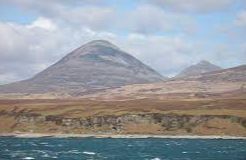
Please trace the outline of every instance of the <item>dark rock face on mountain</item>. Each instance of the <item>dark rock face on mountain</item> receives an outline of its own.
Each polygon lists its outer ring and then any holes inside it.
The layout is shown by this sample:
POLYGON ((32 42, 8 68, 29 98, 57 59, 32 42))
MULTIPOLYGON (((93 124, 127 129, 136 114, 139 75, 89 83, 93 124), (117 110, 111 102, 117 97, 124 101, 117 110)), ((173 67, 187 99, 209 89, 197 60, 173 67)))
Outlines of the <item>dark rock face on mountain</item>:
POLYGON ((178 78, 185 77, 196 76, 200 75, 204 73, 215 71, 221 70, 223 68, 220 68, 220 67, 213 64, 207 61, 203 61, 205 60, 201 61, 197 64, 191 66, 185 69, 179 74, 175 77, 178 78))
POLYGON ((34 93, 57 92, 64 92, 81 93, 88 92, 121 86, 130 84, 147 83, 162 81, 164 79, 161 75, 132 56, 121 50, 116 46, 107 41, 101 40, 96 40, 86 44, 75 50, 47 69, 30 79, 6 85, 0 87, 0 93, 34 93))

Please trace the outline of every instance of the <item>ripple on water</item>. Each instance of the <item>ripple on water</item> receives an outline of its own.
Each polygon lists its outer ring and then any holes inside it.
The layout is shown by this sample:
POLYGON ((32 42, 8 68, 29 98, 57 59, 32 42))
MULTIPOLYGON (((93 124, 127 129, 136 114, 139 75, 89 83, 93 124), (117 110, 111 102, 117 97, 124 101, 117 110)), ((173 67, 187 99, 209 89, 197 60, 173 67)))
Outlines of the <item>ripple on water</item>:
POLYGON ((69 153, 78 154, 82 153, 80 151, 76 150, 71 150, 69 151, 67 152, 69 153))
POLYGON ((84 151, 83 153, 89 155, 95 155, 97 153, 93 152, 84 151))
POLYGON ((28 143, 33 146, 38 146, 36 143, 32 142, 28 143))
POLYGON ((41 153, 45 154, 47 152, 43 150, 31 150, 34 152, 41 153))
POLYGON ((57 159, 59 157, 55 156, 53 156, 49 158, 57 159))
POLYGON ((25 157, 21 159, 25 160, 32 160, 36 158, 33 157, 25 157))
POLYGON ((50 158, 55 159, 59 158, 56 156, 52 156, 48 154, 43 154, 45 155, 40 156, 44 158, 50 158))
POLYGON ((44 145, 48 145, 48 143, 46 142, 42 142, 38 144, 44 145))
POLYGON ((51 157, 47 154, 43 154, 45 155, 42 155, 42 157, 47 158, 51 157))

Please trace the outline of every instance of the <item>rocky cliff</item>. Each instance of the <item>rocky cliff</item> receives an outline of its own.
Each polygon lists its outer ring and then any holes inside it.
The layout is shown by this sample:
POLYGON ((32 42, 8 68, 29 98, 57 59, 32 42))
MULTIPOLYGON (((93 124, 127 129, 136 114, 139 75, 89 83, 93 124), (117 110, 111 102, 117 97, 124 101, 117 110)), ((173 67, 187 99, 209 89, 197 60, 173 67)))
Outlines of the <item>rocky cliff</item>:
POLYGON ((246 136, 246 118, 244 117, 229 115, 193 115, 171 114, 154 113, 142 114, 135 114, 109 115, 99 116, 94 116, 75 118, 67 117, 56 115, 44 115, 21 111, 16 112, 15 110, 9 112, 3 111, 0 112, 0 119, 5 118, 5 122, 8 118, 11 123, 0 129, 1 133, 25 132, 32 133, 70 133, 91 134, 89 133, 98 134, 143 134, 176 135, 227 135, 246 136))

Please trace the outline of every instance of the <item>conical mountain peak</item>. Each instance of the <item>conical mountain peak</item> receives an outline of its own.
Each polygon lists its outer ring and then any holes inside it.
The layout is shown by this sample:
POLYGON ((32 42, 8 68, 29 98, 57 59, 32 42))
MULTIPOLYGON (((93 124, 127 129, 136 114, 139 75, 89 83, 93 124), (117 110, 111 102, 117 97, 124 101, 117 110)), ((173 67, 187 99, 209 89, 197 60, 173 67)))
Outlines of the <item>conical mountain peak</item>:
POLYGON ((116 46, 108 41, 102 40, 94 40, 78 48, 73 51, 56 63, 40 73, 35 76, 31 79, 21 82, 2 87, 2 92, 6 92, 11 93, 11 92, 26 93, 35 93, 56 92, 83 93, 110 88, 112 88, 131 84, 148 83, 157 82, 162 81, 163 77, 158 73, 151 68, 147 66, 137 59, 129 54, 121 50, 116 46))
POLYGON ((106 40, 94 40, 92 41, 91 41, 83 45, 79 48, 77 49, 82 50, 93 50, 105 48, 112 49, 120 50, 120 48, 112 43, 106 40))
POLYGON ((119 53, 116 51, 120 51, 120 48, 108 41, 104 40, 94 40, 87 43, 76 49, 65 57, 67 59, 78 59, 80 57, 84 55, 89 55, 87 54, 93 55, 91 54, 96 55, 103 54, 112 52, 117 53, 119 53))
POLYGON ((200 62, 194 65, 190 65, 192 66, 186 68, 182 71, 180 71, 182 72, 175 77, 179 77, 177 78, 183 77, 196 76, 201 74, 214 71, 221 70, 222 68, 209 62, 210 61, 202 60, 200 62))
POLYGON ((198 64, 197 62, 197 65, 208 65, 213 64, 208 61, 206 60, 201 60, 198 64))
POLYGON ((117 46, 106 40, 95 40, 91 41, 87 43, 84 45, 82 46, 87 47, 93 47, 91 46, 95 47, 102 46, 106 47, 119 48, 117 46))

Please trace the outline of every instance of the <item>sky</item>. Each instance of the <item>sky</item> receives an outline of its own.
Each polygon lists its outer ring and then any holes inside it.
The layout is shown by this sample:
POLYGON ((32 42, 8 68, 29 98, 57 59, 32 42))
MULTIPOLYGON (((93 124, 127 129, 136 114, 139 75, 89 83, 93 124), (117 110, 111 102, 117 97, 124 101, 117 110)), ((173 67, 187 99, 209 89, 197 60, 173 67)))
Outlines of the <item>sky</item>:
POLYGON ((29 78, 56 62, 71 51, 92 40, 103 39, 111 42, 118 46, 123 50, 139 59, 163 75, 171 77, 178 73, 187 66, 197 63, 202 60, 207 60, 224 68, 234 67, 239 65, 246 64, 246 0, 155 0, 0 0, 0 84, 4 84, 29 78))

